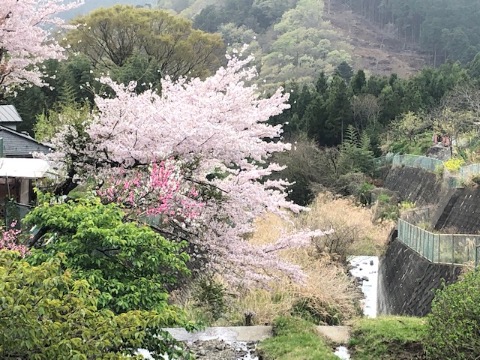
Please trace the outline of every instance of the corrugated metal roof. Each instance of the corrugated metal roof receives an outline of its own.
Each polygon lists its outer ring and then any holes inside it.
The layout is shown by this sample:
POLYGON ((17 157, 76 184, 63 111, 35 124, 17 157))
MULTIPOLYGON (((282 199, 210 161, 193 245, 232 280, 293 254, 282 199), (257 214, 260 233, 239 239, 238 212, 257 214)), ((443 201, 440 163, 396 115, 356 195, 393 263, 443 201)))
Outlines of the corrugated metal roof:
POLYGON ((22 120, 16 109, 13 105, 0 105, 0 123, 7 123, 22 122, 22 120))
POLYGON ((32 179, 45 177, 50 169, 50 164, 46 160, 40 159, 18 158, 0 158, 0 177, 27 178, 32 178, 32 179))

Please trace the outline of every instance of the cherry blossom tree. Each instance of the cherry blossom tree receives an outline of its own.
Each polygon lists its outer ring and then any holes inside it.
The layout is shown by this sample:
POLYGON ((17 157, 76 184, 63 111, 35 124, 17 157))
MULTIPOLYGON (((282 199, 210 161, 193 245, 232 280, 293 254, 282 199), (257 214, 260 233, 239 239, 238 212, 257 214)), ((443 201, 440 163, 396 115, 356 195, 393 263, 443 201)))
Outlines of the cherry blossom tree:
POLYGON ((50 37, 50 29, 64 25, 63 21, 55 15, 59 13, 79 6, 83 1, 74 1, 64 5, 64 0, 2 0, 0 8, 0 93, 15 84, 31 83, 37 85, 43 85, 41 72, 38 64, 48 59, 60 59, 64 57, 63 48, 58 42, 50 37))
POLYGON ((253 220, 269 211, 287 218, 291 212, 296 213, 304 209, 286 200, 285 189, 289 182, 281 180, 268 180, 269 175, 283 168, 267 161, 274 152, 289 150, 290 145, 281 141, 281 127, 267 124, 268 119, 288 108, 287 97, 280 88, 271 97, 264 97, 251 81, 256 75, 255 69, 247 67, 252 58, 228 57, 228 65, 219 69, 214 75, 204 80, 197 79, 173 81, 168 78, 163 80, 161 95, 152 90, 137 95, 134 91, 136 84, 120 85, 107 78, 98 79, 113 91, 115 96, 104 94, 96 97, 97 112, 93 115, 85 129, 67 128, 53 140, 56 151, 48 157, 64 167, 68 182, 95 179, 99 188, 98 193, 107 201, 119 201, 135 216, 158 215, 157 227, 163 234, 173 237, 186 237, 200 253, 207 256, 206 270, 220 272, 233 283, 257 282, 269 279, 280 271, 301 280, 301 269, 281 260, 277 255, 279 250, 308 244, 312 236, 322 236, 322 231, 288 233, 275 244, 259 247, 252 246, 246 239, 253 230, 253 220))

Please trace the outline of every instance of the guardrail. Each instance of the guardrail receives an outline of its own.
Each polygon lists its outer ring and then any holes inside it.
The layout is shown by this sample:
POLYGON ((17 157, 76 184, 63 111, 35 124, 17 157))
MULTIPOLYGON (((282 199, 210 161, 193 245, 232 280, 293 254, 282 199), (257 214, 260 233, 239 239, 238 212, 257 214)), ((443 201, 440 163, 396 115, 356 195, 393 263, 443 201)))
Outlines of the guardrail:
POLYGON ((407 222, 407 221, 398 219, 398 239, 403 243, 431 262, 436 263, 463 265, 470 263, 477 266, 480 258, 479 254, 480 240, 480 235, 466 234, 443 234, 433 233, 407 222))

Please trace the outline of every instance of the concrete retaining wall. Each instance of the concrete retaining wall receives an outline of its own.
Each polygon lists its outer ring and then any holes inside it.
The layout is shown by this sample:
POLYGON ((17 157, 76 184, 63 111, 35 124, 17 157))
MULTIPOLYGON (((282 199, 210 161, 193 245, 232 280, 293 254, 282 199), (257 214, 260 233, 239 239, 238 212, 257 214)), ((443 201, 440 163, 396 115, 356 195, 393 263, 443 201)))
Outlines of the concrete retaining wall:
POLYGON ((433 264, 405 245, 397 240, 390 242, 390 243, 384 256, 380 259, 378 283, 378 296, 377 305, 379 315, 384 314, 419 316, 425 316, 430 310, 435 290, 441 286, 443 280, 448 284, 456 281, 463 267, 439 264, 433 264))
POLYGON ((443 192, 442 181, 433 173, 420 168, 406 167, 392 167, 384 181, 384 187, 398 193, 401 200, 413 202, 418 206, 423 206, 429 204, 435 204, 439 202, 443 192))
POLYGON ((480 233, 480 187, 468 187, 470 188, 458 189, 456 190, 454 195, 450 197, 447 205, 435 225, 435 229, 439 231, 460 233, 467 234, 476 234, 480 233))

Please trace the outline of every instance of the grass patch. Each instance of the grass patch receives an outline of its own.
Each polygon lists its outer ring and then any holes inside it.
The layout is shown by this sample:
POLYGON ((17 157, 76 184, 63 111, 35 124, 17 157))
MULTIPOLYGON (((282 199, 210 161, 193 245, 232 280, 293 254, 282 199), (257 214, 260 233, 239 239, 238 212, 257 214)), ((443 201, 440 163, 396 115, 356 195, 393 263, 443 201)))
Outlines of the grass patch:
POLYGON ((315 325, 305 320, 293 317, 281 317, 275 320, 274 327, 274 337, 263 341, 258 348, 264 360, 314 360, 318 359, 329 360, 339 360, 334 354, 332 350, 327 344, 325 340, 319 336, 315 329, 315 325))
POLYGON ((359 360, 375 360, 380 359, 384 360, 391 359, 399 360, 406 359, 425 359, 423 344, 427 329, 426 324, 426 320, 423 318, 389 316, 372 319, 360 319, 354 322, 349 348, 352 354, 352 359, 359 360))

